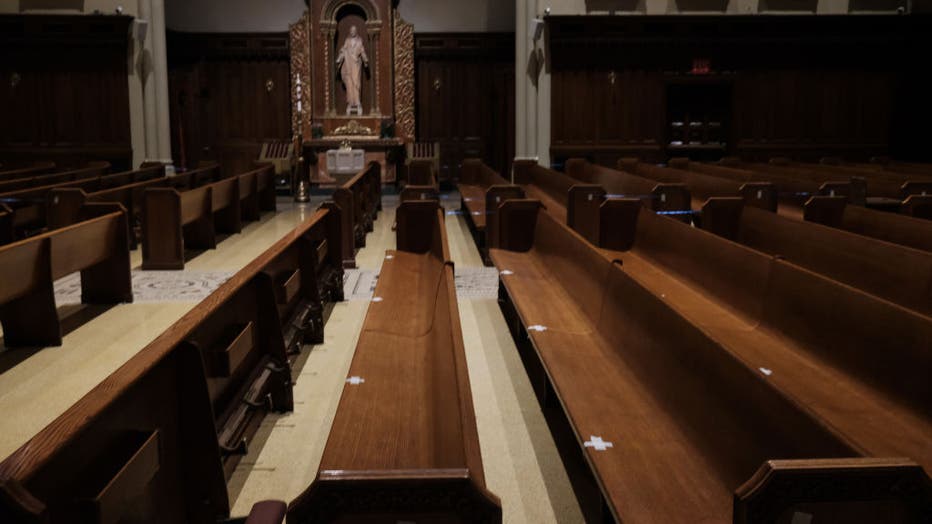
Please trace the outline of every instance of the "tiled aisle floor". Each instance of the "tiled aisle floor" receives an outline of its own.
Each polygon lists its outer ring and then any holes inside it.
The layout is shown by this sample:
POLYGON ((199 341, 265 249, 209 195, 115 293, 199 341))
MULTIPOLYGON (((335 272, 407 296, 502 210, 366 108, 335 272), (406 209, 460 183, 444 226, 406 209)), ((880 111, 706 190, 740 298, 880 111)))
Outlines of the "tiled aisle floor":
MULTIPOLYGON (((505 523, 583 522, 558 455, 497 304, 494 298, 461 299, 459 306, 488 488, 502 498, 505 523)), ((267 417, 250 450, 229 483, 234 515, 244 515, 255 501, 271 498, 291 500, 313 481, 369 301, 357 298, 336 305, 327 323, 325 343, 305 352, 296 364, 295 412, 267 417)), ((0 445, 0 457, 5 457, 194 306, 196 302, 163 302, 122 305, 111 309, 65 337, 65 346, 40 350, 0 376, 0 445)), ((280 205, 280 212, 223 241, 217 250, 205 252, 187 263, 186 271, 219 273, 239 270, 315 210, 316 202, 308 206, 280 205)), ((356 261, 361 270, 379 270, 386 249, 394 248, 395 233, 391 230, 397 199, 386 197, 385 206, 356 261)), ((458 270, 483 266, 463 217, 452 212, 446 217, 450 251, 458 270)), ((450 211, 459 207, 456 196, 443 201, 450 211)), ((135 268, 140 262, 138 251, 132 255, 135 268)), ((11 355, 0 352, 0 364, 11 355)))

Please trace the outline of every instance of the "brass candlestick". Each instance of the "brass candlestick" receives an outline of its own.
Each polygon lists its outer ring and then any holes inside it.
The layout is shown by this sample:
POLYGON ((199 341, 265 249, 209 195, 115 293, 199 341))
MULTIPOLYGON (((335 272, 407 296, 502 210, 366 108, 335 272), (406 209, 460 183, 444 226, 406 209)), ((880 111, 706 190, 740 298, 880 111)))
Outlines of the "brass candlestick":
MULTIPOLYGON (((299 131, 296 137, 295 154, 298 158, 296 164, 293 187, 294 201, 300 203, 306 203, 310 201, 310 185, 309 174, 305 168, 305 159, 303 155, 303 134, 299 126, 299 131)), ((302 122, 302 110, 301 112, 300 101, 297 112, 299 122, 302 122)))

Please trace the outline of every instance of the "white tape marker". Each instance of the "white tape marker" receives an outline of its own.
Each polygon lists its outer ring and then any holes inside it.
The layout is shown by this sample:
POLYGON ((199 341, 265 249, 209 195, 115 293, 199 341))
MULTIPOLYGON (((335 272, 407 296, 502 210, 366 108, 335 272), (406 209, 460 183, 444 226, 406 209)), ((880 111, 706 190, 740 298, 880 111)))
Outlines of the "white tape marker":
POLYGON ((590 436, 590 440, 583 443, 586 448, 592 448, 598 451, 605 451, 610 448, 613 448, 613 443, 604 441, 601 436, 590 436))
POLYGON ((767 376, 771 376, 773 372, 771 369, 761 367, 759 369, 763 374, 767 376))
POLYGON ((504 276, 509 276, 514 274, 514 272, 506 269, 506 270, 501 271, 500 274, 504 276))
POLYGON ((346 379, 346 383, 350 384, 351 385, 359 385, 365 382, 365 379, 362 378, 358 376, 353 376, 346 379))
POLYGON ((382 297, 377 297, 377 296, 372 298, 372 302, 376 302, 376 303, 384 301, 382 297))
POLYGON ((531 331, 542 332, 547 331, 548 327, 541 325, 533 325, 528 327, 528 330, 531 331))

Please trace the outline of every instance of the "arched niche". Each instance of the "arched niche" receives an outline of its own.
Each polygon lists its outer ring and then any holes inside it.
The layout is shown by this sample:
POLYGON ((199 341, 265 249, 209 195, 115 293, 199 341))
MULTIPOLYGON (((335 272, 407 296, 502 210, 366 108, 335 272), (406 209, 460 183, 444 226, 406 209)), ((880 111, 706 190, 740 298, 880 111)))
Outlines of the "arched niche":
POLYGON ((319 25, 325 40, 324 56, 329 73, 326 84, 324 97, 326 114, 335 116, 344 114, 346 109, 346 92, 335 60, 352 25, 356 25, 358 33, 362 37, 369 61, 369 68, 362 71, 361 99, 364 116, 381 116, 382 108, 380 102, 380 83, 384 75, 382 63, 383 54, 380 48, 380 40, 383 29, 383 22, 378 5, 370 0, 329 0, 324 2, 320 14, 319 25))
MULTIPOLYGON (((348 2, 338 6, 334 13, 334 28, 331 45, 334 52, 332 56, 337 57, 352 27, 356 27, 358 34, 361 38, 367 55, 371 62, 373 44, 368 25, 370 15, 358 2, 348 2)), ((375 90, 373 84, 373 67, 370 66, 361 70, 361 82, 360 97, 363 107, 363 114, 371 114, 376 105, 374 97, 375 90)), ((332 85, 335 87, 333 95, 334 111, 338 114, 347 104, 347 98, 341 75, 338 68, 334 67, 334 81, 332 85)))
POLYGON ((324 4, 320 19, 322 23, 327 21, 336 22, 340 11, 347 7, 354 7, 364 12, 366 21, 380 21, 381 19, 378 8, 375 4, 368 0, 330 0, 324 4))

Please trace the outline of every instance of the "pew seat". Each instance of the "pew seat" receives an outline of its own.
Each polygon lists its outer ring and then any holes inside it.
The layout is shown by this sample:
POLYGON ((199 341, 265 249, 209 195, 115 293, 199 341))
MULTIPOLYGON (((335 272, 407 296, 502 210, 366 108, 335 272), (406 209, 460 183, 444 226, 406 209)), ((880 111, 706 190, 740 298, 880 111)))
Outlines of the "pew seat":
MULTIPOLYGON (((755 469, 773 459, 789 459, 800 469, 829 467, 824 458, 859 457, 862 451, 782 390, 772 387, 768 377, 734 357, 687 314, 715 304, 696 293, 687 294, 688 286, 665 275, 653 265, 619 251, 600 250, 526 201, 513 200, 502 205, 502 247, 491 249, 491 256, 501 271, 501 305, 521 347, 526 339, 532 361, 544 370, 533 374, 549 385, 537 388, 542 404, 558 406, 565 416, 608 512, 603 514, 600 505, 583 509, 588 519, 630 522, 759 522, 753 519, 742 520, 744 498, 735 496, 736 490, 756 478, 755 469), (518 215, 536 214, 536 221, 511 221, 518 215), (687 312, 678 307, 680 300, 689 300, 692 306, 687 312), (649 288, 660 281, 669 285, 660 291, 649 288)), ((791 507, 794 494, 776 491, 764 496, 778 507, 791 507)), ((826 486, 849 482, 825 469, 821 473, 826 486)), ((734 325, 736 314, 725 312, 721 325, 734 325)), ((922 478, 926 477, 914 462, 906 467, 922 478)), ((872 508, 871 518, 879 518, 884 508, 872 508)), ((871 460, 853 459, 861 466, 870 467, 871 460)), ((898 463, 894 458, 880 461, 888 466, 898 463)), ((634 200, 641 213, 651 213, 634 200)))
POLYGON ((370 519, 379 522, 501 522, 499 499, 486 490, 461 332, 452 267, 445 234, 443 210, 436 201, 404 201, 397 212, 397 250, 388 251, 361 332, 315 481, 289 506, 288 523, 297 524, 316 522, 358 522, 370 519))
POLYGON ((932 319, 844 285, 779 258, 768 256, 642 209, 638 212, 636 225, 616 223, 617 228, 635 227, 633 245, 617 255, 627 272, 720 343, 721 347, 752 370, 759 370, 769 383, 811 410, 850 442, 871 456, 907 456, 932 470, 932 419, 924 408, 932 399, 932 384, 923 378, 932 372, 932 319))

